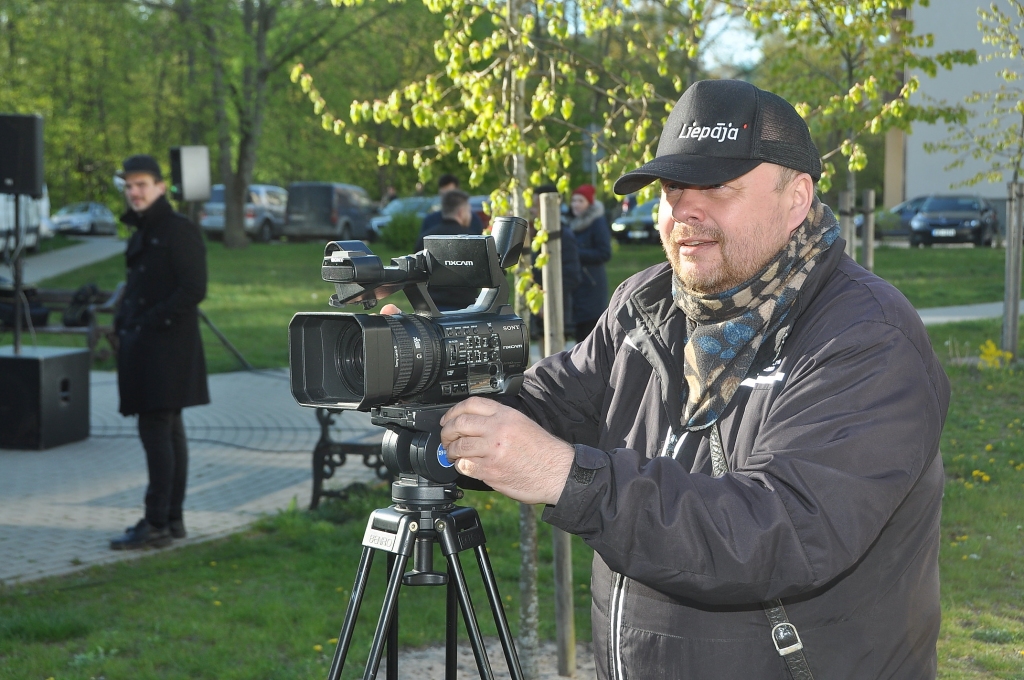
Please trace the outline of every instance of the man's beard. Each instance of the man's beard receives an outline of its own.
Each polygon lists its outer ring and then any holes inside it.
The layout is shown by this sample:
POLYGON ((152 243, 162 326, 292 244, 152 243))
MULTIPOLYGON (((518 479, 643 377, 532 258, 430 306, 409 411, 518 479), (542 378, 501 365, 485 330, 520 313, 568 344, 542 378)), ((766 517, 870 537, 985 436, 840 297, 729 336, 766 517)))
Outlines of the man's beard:
MULTIPOLYGON (((745 246, 731 242, 718 225, 713 223, 693 224, 676 222, 667 242, 663 238, 663 245, 668 259, 677 277, 687 292, 703 295, 717 294, 734 288, 751 279, 768 265, 785 246, 789 239, 788 233, 785 239, 773 244, 762 241, 752 241, 745 246), (718 266, 701 271, 693 267, 683 269, 684 259, 680 257, 678 242, 687 239, 705 239, 716 242, 720 258, 718 266)), ((759 228, 771 221, 776 216, 768 216, 749 233, 754 234, 766 234, 777 233, 772 230, 759 228)))

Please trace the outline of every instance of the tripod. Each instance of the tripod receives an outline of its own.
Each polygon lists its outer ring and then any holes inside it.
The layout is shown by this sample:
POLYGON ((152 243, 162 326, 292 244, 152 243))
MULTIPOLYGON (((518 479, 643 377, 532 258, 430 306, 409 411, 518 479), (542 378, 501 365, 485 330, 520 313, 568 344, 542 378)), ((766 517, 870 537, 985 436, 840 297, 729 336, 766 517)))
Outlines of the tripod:
POLYGON ((355 580, 328 679, 339 680, 344 666, 375 552, 388 552, 388 584, 362 680, 372 680, 376 677, 385 643, 387 647, 387 680, 398 680, 398 597, 401 586, 447 586, 445 680, 457 680, 457 606, 461 608, 480 676, 484 680, 494 680, 458 553, 472 549, 475 553, 512 680, 522 680, 523 676, 486 549, 482 525, 476 509, 453 504, 463 495, 454 483, 440 484, 414 474, 403 474, 392 485, 392 506, 371 512, 362 543, 363 547, 355 580), (447 573, 433 571, 433 546, 437 542, 447 561, 447 573), (414 569, 405 572, 411 555, 414 569))

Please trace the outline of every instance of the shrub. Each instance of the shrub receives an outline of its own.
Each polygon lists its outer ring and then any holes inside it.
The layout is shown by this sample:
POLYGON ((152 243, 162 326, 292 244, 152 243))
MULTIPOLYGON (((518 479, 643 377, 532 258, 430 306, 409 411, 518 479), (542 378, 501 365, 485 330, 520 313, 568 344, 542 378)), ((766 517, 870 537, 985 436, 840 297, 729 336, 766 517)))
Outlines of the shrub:
POLYGON ((396 213, 382 231, 382 240, 387 246, 403 252, 412 252, 420 232, 421 220, 415 213, 409 212, 396 213))

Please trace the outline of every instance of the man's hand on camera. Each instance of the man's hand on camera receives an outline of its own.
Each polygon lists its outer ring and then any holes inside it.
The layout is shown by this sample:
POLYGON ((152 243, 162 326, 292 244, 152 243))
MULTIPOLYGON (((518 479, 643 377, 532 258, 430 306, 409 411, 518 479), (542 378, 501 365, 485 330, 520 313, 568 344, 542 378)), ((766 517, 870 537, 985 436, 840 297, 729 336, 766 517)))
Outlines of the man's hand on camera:
POLYGON ((461 474, 481 480, 497 491, 520 502, 554 504, 558 501, 571 468, 575 453, 572 445, 551 435, 519 411, 488 399, 472 397, 453 406, 442 418, 441 438, 449 457, 461 474))
POLYGON ((381 308, 379 313, 387 315, 402 314, 401 310, 398 306, 389 303, 385 305, 381 308))

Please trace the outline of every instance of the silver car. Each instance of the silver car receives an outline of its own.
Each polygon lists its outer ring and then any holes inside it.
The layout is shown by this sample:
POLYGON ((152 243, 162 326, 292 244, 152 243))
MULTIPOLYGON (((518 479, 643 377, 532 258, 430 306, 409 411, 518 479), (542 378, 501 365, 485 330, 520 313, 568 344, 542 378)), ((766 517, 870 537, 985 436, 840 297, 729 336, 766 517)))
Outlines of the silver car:
POLYGON ((393 199, 381 210, 381 214, 371 218, 371 227, 378 238, 382 235, 383 231, 397 213, 413 213, 421 221, 429 213, 440 209, 440 199, 435 196, 413 196, 393 199))
MULTIPOLYGON (((244 219, 245 231, 251 238, 265 243, 279 238, 283 232, 288 192, 281 187, 270 185, 255 184, 248 187, 248 199, 245 206, 244 219)), ((200 225, 210 239, 219 240, 223 237, 225 204, 224 199, 224 184, 212 185, 210 199, 204 206, 200 214, 200 225)))
POLYGON ((117 221, 111 210, 104 205, 93 202, 81 202, 64 206, 51 217, 52 228, 55 232, 62 233, 91 234, 90 235, 102 234, 117 235, 117 221))

